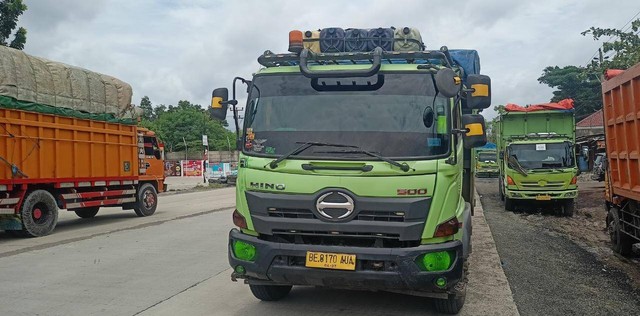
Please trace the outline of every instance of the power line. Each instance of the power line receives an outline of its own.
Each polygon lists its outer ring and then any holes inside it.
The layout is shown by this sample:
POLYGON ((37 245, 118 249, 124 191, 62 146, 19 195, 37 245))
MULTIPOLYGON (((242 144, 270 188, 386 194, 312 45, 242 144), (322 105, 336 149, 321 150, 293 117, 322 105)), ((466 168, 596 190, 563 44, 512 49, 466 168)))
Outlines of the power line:
MULTIPOLYGON (((640 9, 636 14, 623 25, 620 29, 622 32, 626 32, 633 25, 629 25, 634 19, 640 15, 640 9), (626 29, 624 28, 627 27, 626 29)), ((589 65, 594 58, 599 54, 599 50, 602 48, 602 44, 601 47, 594 52, 594 53, 589 59, 586 63, 585 66, 589 65)), ((611 35, 605 42, 605 43, 609 42, 612 38, 617 37, 619 36, 615 35, 611 35)), ((636 36, 639 32, 640 34, 640 31, 636 33, 636 36)))

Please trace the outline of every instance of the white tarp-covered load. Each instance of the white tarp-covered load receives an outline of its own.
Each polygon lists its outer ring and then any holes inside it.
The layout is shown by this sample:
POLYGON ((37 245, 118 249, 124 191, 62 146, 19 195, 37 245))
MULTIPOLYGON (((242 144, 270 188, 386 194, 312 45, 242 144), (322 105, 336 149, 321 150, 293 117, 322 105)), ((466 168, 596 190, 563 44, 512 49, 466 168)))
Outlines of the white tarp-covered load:
POLYGON ((21 51, 6 47, 0 45, 0 96, 10 97, 17 100, 79 111, 92 114, 109 114, 118 119, 125 119, 134 118, 135 112, 131 103, 132 89, 130 85, 116 78, 84 69, 28 55, 21 51))

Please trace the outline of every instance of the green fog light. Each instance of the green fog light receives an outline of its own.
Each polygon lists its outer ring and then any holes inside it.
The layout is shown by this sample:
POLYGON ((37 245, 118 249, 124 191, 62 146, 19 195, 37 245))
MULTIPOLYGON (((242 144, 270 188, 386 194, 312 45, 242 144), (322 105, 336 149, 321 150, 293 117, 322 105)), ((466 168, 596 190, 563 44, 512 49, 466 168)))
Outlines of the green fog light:
POLYGON ((450 267, 452 260, 451 255, 446 251, 442 251, 438 252, 434 252, 425 254, 422 258, 422 265, 426 271, 441 271, 446 270, 450 267))
POLYGON ((243 266, 239 265, 235 267, 235 271, 237 274, 244 275, 246 273, 246 269, 243 266))
POLYGON ((241 241, 237 240, 233 242, 233 250, 235 257, 241 260, 248 261, 252 261, 255 259, 256 255, 256 247, 248 243, 241 241))
POLYGON ((436 285, 439 287, 443 288, 447 285, 447 281, 446 278, 442 277, 438 277, 440 278, 436 279, 436 285))

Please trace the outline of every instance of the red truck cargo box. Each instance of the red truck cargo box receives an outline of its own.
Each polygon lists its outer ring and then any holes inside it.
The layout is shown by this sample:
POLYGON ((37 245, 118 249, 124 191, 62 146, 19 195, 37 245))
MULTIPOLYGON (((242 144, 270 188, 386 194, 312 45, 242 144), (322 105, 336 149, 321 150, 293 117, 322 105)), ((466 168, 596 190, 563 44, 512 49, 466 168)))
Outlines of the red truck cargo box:
POLYGON ((614 194, 640 201, 640 77, 640 63, 633 67, 602 83, 604 120, 606 139, 606 148, 610 172, 610 185, 614 194))

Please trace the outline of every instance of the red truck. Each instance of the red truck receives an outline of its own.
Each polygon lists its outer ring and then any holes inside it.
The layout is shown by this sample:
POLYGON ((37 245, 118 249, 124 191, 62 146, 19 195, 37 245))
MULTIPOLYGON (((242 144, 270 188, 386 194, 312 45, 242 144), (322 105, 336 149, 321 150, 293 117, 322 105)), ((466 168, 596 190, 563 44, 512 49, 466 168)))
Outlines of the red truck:
POLYGON ((605 177, 605 191, 607 218, 607 227, 614 250, 619 253, 625 255, 640 251, 640 63, 625 71, 607 71, 606 79, 602 84, 604 121, 605 129, 606 150, 608 162, 605 177))

